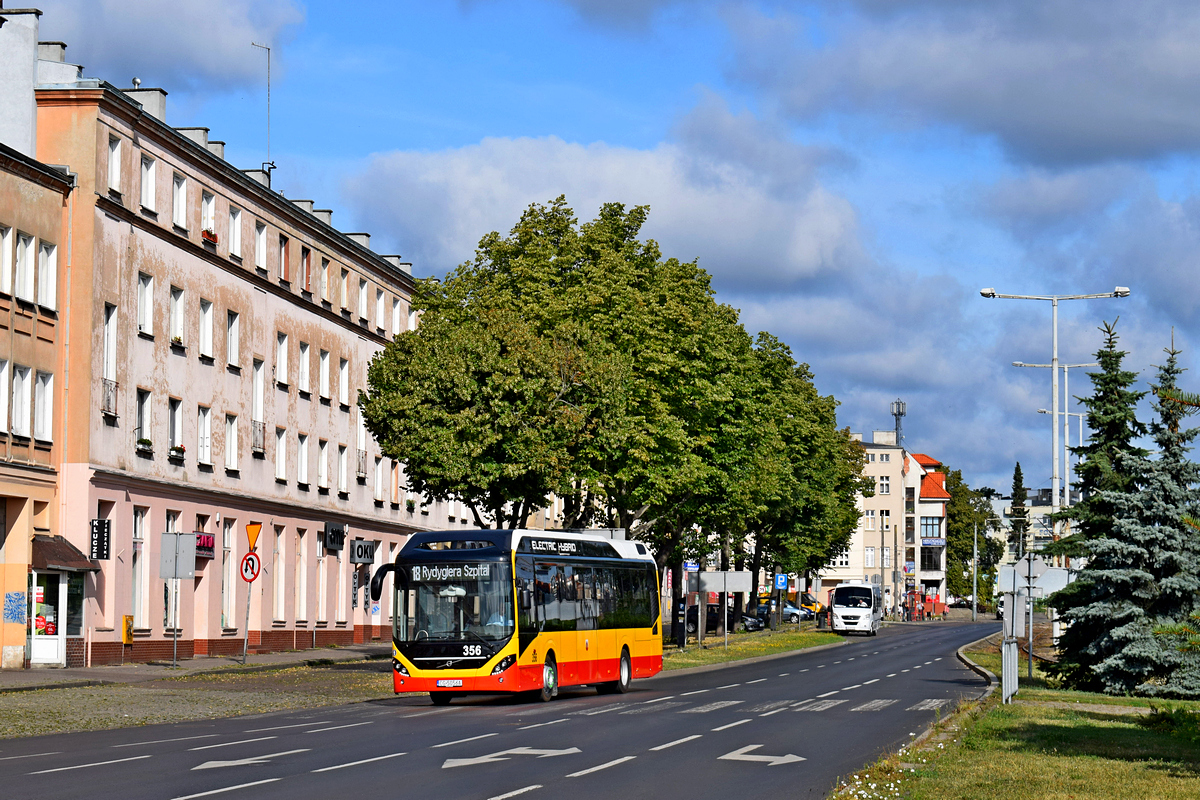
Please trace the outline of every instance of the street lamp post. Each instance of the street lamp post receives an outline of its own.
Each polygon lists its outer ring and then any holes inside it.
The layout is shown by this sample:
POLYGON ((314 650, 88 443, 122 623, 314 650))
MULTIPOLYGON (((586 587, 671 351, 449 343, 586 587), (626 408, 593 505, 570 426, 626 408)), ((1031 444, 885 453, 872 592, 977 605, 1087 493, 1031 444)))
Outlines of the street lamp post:
MULTIPOLYGON (((1069 368, 1096 367, 1100 365, 1096 362, 1069 364, 1060 364, 1063 370, 1063 382, 1064 410, 1060 412, 1063 416, 1063 445, 1062 449, 1063 461, 1063 506, 1070 507, 1070 500, 1069 488, 1070 482, 1070 473, 1068 452, 1069 444, 1069 417, 1073 413, 1065 410, 1069 400, 1069 368)), ((1019 367, 1050 368, 1052 364, 1031 364, 1018 361, 1014 361, 1012 366, 1019 367)), ((1053 412, 1043 409, 1038 409, 1038 413, 1049 414, 1053 412)), ((1057 430, 1057 416, 1052 421, 1052 426, 1057 430)), ((1082 437, 1078 443, 1082 444, 1082 437)))
MULTIPOLYGON (((1058 305, 1060 301, 1067 300, 1100 299, 1114 297, 1118 298, 1129 297, 1130 291, 1128 287, 1117 286, 1112 292, 1104 293, 1076 295, 1018 295, 998 293, 994 288, 985 288, 980 291, 982 297, 992 299, 1008 299, 1049 301, 1052 306, 1052 359, 1051 363, 1052 383, 1052 411, 1054 420, 1052 442, 1053 451, 1052 494, 1052 512, 1057 513, 1059 509, 1059 433, 1057 423, 1059 410, 1058 361, 1058 305)), ((1058 521, 1054 521, 1054 532, 1057 539, 1058 521)))

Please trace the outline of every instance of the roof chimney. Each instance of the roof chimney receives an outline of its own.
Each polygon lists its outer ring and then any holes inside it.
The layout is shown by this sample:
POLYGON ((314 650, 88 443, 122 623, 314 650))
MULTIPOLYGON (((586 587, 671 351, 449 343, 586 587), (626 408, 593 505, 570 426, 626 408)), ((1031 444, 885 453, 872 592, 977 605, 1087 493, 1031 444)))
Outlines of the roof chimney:
POLYGON ((332 225, 331 221, 332 211, 331 209, 313 209, 312 211, 313 215, 323 222, 328 225, 332 225))
POLYGON ((65 50, 67 46, 65 43, 56 41, 38 41, 38 59, 41 60, 65 63, 65 50))
POLYGON ((380 256, 399 271, 411 275, 412 262, 406 262, 402 260, 402 256, 398 255, 385 255, 380 256))
POLYGON ((205 127, 183 127, 175 129, 182 135, 196 143, 202 147, 207 149, 209 128, 205 127))
POLYGON ((370 243, 370 233, 354 232, 356 233, 345 233, 344 235, 353 241, 362 246, 369 249, 370 243))
POLYGON ((224 160, 224 154, 225 142, 217 140, 209 140, 207 143, 207 149, 212 153, 223 160, 224 160))
POLYGON ((243 171, 248 177, 266 187, 270 189, 270 175, 268 171, 260 169, 252 169, 243 171))
POLYGON ((165 122, 166 103, 167 91, 160 88, 139 88, 122 89, 123 93, 141 105, 145 113, 160 120, 165 122))
POLYGON ((291 200, 295 205, 312 214, 314 202, 310 200, 299 199, 291 200))

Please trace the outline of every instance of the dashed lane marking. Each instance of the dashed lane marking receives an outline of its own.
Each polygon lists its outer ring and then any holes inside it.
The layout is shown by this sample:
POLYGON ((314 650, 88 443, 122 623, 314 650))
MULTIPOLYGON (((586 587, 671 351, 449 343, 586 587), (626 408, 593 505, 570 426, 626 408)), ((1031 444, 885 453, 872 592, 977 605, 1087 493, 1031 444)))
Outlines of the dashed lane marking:
POLYGON ((883 709, 898 702, 896 699, 877 699, 852 708, 851 711, 878 711, 883 709))
POLYGON ((944 699, 927 699, 913 705, 906 709, 908 711, 924 711, 937 710, 951 701, 944 699))
POLYGON ((136 746, 192 740, 207 738, 215 738, 220 734, 208 734, 195 736, 174 738, 170 739, 155 740, 111 745, 112 748, 132 747, 136 746))
POLYGON ((872 679, 864 682, 862 685, 869 685, 879 681, 881 679, 875 678, 877 679, 872 679))
POLYGON ((306 731, 306 733, 313 733, 330 731, 373 724, 373 721, 369 721, 365 722, 361 722, 324 728, 306 731))
POLYGON ((786 708, 780 708, 775 710, 760 714, 758 715, 761 717, 767 717, 781 712, 787 710, 786 708))
POLYGON ((266 737, 260 737, 248 740, 243 740, 203 746, 188 748, 189 752, 212 749, 230 746, 250 743, 275 739, 277 736, 270 736, 266 737))
POLYGON ((97 762, 43 770, 29 773, 30 775, 45 774, 106 765, 144 759, 153 757, 150 755, 144 755, 135 757, 97 762))
POLYGON ((276 726, 265 728, 247 730, 243 733, 267 732, 271 731, 288 729, 300 727, 310 727, 313 725, 323 725, 330 724, 331 721, 324 721, 308 722, 289 725, 276 726))
POLYGON ((607 705, 598 709, 569 712, 569 716, 580 715, 589 716, 602 714, 617 710, 629 705, 622 703, 620 704, 607 705))
POLYGON ((491 800, 506 800, 534 790, 542 788, 542 785, 531 785, 503 794, 488 799, 491 800))
POLYGON ((721 726, 711 729, 714 732, 723 731, 753 721, 750 719, 743 719, 738 721, 721 726))
POLYGON ((819 698, 824 698, 838 693, 841 690, 835 690, 816 696, 819 698))
POLYGON ((360 765, 389 759, 405 755, 405 752, 400 752, 361 760, 333 766, 312 770, 311 773, 321 773, 360 765))
POLYGON ((231 786, 175 798, 173 800, 194 800, 194 798, 199 798, 250 787, 257 786, 281 780, 280 778, 272 778, 263 780, 231 786))
POLYGON ((647 705, 657 703, 674 698, 676 696, 670 695, 672 696, 666 696, 643 702, 642 705, 647 705))
POLYGON ((762 679, 758 679, 751 681, 747 681, 746 684, 749 685, 756 684, 768 680, 768 678, 760 678, 762 679))
POLYGON ((534 728, 546 726, 568 721, 566 718, 561 718, 550 722, 538 723, 518 728, 518 730, 526 730, 534 728))
POLYGON ((683 710, 677 713, 708 713, 712 711, 740 704, 745 701, 733 700, 731 701, 718 701, 693 708, 683 710))
POLYGON ((851 686, 842 688, 842 691, 847 691, 862 687, 862 684, 856 684, 851 686))
POLYGON ((785 677, 791 674, 789 673, 782 673, 777 677, 785 677))
POLYGON ((599 771, 635 759, 637 756, 625 756, 600 765, 568 774, 566 777, 579 777, 599 771))
POLYGON ((826 711, 848 701, 844 699, 836 699, 834 700, 814 700, 799 704, 793 707, 793 710, 803 712, 807 711, 816 712, 826 711))
POLYGON ((484 734, 471 737, 433 745, 430 747, 435 749, 478 740, 492 737, 498 735, 498 734, 494 732, 492 733, 484 734))
POLYGON ((53 752, 40 753, 6 757, 0 758, 0 761, 12 760, 52 755, 61 754, 63 751, 51 751, 53 752))
POLYGON ((651 751, 661 751, 672 747, 681 744, 703 737, 700 733, 682 738, 654 747, 650 748, 651 751))
POLYGON ((689 696, 704 693, 711 691, 708 689, 697 690, 683 693, 679 696, 689 696))
POLYGON ((734 683, 726 685, 717 687, 717 689, 724 689, 733 688, 742 685, 741 683, 734 683))
POLYGON ((904 669, 900 671, 902 672, 900 673, 907 673, 911 671, 908 669, 904 669))

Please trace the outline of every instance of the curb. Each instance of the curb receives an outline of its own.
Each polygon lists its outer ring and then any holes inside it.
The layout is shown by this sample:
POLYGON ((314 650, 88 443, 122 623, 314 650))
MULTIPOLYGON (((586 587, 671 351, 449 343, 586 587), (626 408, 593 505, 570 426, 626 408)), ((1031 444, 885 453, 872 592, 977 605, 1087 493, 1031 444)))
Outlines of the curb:
POLYGON ((980 639, 966 644, 960 647, 956 652, 957 658, 966 666, 970 669, 988 680, 988 686, 983 695, 978 699, 985 700, 994 692, 1000 681, 999 677, 987 669, 978 664, 968 657, 964 652, 966 648, 976 645, 991 638, 995 634, 991 634, 980 639))
POLYGON ((821 645, 737 660, 667 671, 662 671, 649 678, 639 679, 639 682, 651 681, 662 678, 674 676, 700 674, 737 666, 765 662, 804 653, 817 652, 842 646, 847 643, 844 638, 842 641, 821 645))
POLYGON ((115 685, 120 682, 96 680, 79 680, 81 681, 64 682, 52 684, 36 684, 12 687, 0 688, 0 695, 11 693, 58 689, 77 688, 108 685, 115 685))

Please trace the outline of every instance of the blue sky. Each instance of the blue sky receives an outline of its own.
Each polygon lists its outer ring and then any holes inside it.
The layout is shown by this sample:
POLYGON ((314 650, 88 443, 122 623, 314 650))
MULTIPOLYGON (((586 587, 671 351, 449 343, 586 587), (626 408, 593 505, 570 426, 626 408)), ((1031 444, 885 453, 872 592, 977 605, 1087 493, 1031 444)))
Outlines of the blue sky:
POLYGON ((525 206, 564 194, 582 219, 607 200, 652 206, 647 229, 668 255, 697 260, 713 274, 720 299, 741 309, 747 329, 776 332, 813 368, 820 389, 841 399, 840 420, 857 432, 892 426, 887 403, 899 396, 908 402, 907 445, 963 470, 969 483, 1007 489, 1017 459, 1033 487, 1050 485, 1049 419, 1035 412, 1051 403, 1047 371, 1013 369, 1010 361, 1049 362, 1049 304, 982 300, 979 287, 1028 294, 1097 292, 1130 285, 1133 298, 1065 303, 1059 325, 1063 361, 1089 361, 1100 342, 1096 326, 1117 316, 1131 367, 1149 378, 1174 330, 1188 366, 1197 331, 1200 107, 1200 9, 1180 0, 1010 0, 830 0, 814 3, 677 0, 484 0, 334 3, 293 0, 54 0, 43 3, 42 39, 62 39, 88 74, 128 87, 133 76, 169 91, 168 122, 209 127, 233 164, 250 169, 266 159, 265 57, 250 41, 272 45, 271 150, 277 190, 334 209, 335 226, 371 232, 376 250, 410 256, 419 275, 441 274, 469 257, 482 234, 511 227, 525 206))

